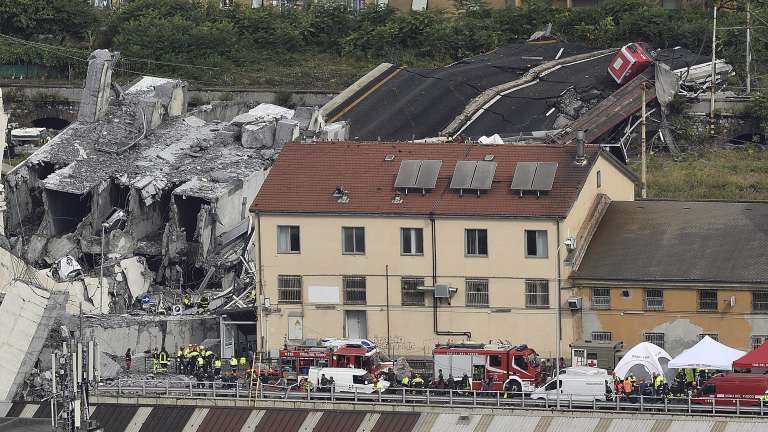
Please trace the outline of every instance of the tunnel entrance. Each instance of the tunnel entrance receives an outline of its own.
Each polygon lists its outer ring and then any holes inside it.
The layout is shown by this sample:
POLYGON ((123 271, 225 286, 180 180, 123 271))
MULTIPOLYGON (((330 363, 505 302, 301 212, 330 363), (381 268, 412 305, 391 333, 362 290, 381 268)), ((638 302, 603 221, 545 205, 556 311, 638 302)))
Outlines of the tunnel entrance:
POLYGON ((49 129, 57 130, 61 130, 65 128, 70 125, 70 122, 64 119, 53 117, 45 117, 36 119, 32 123, 33 127, 39 127, 49 129))

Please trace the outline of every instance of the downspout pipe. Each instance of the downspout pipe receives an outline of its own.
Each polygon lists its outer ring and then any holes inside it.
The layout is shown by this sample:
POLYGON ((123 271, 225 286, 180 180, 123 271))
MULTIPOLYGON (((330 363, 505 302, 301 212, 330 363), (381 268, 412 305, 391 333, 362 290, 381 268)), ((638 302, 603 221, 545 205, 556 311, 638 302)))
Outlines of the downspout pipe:
MULTIPOLYGON (((431 228, 432 252, 432 282, 433 288, 437 283, 437 247, 436 224, 434 213, 430 213, 429 217, 431 228)), ((471 331, 445 331, 439 330, 438 317, 438 299, 433 297, 433 322, 435 335, 444 336, 464 336, 471 341, 471 331)))

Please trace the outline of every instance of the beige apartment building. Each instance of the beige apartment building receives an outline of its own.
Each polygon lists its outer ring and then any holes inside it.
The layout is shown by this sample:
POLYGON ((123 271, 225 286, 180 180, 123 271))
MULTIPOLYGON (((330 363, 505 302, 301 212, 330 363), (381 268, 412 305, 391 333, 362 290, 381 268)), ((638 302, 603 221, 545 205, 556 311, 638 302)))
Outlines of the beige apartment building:
MULTIPOLYGON (((252 254, 257 264, 265 304, 262 346, 272 351, 288 342, 327 337, 365 338, 373 341, 391 355, 429 355, 436 343, 466 340, 524 342, 546 356, 554 355, 557 290, 562 289, 562 304, 566 304, 571 292, 563 283, 571 270, 566 258, 579 254, 579 242, 591 235, 587 227, 597 209, 610 200, 633 200, 635 176, 610 154, 590 145, 579 156, 576 146, 395 143, 336 143, 291 143, 284 148, 252 206, 255 231, 252 254)), ((573 335, 571 313, 561 313, 563 335, 573 335)), ((565 351, 570 340, 562 340, 565 351)))

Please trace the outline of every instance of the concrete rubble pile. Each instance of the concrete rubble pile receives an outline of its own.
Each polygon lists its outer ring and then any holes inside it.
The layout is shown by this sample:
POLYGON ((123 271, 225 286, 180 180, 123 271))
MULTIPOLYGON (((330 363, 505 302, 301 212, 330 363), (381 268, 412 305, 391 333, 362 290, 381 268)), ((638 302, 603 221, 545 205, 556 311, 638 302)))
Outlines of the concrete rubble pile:
POLYGON ((99 49, 91 55, 78 120, 15 168, 2 180, 7 194, 6 235, 12 253, 61 281, 75 281, 78 288, 70 292, 69 312, 81 304, 85 313, 123 313, 141 307, 153 312, 182 314, 199 300, 222 290, 242 291, 243 257, 252 228, 248 208, 260 188, 273 161, 285 143, 307 135, 320 135, 324 127, 316 108, 300 108, 295 111, 264 103, 228 122, 203 120, 187 110, 187 84, 183 81, 145 76, 124 90, 111 81, 111 72, 118 55, 99 49))

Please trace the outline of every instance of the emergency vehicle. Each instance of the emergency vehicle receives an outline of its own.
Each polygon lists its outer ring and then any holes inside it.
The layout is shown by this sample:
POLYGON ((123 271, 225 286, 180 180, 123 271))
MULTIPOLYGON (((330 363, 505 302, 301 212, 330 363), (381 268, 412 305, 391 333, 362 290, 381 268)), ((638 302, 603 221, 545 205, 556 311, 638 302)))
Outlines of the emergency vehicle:
POLYGON ((367 340, 362 339, 322 339, 318 345, 312 346, 285 346, 279 353, 281 371, 287 374, 286 378, 295 378, 307 376, 311 367, 332 368, 354 368, 363 369, 374 375, 378 374, 382 367, 379 350, 375 344, 367 340))
POLYGON ((621 85, 625 84, 647 69, 653 60, 644 46, 640 43, 631 43, 624 46, 615 53, 608 67, 608 71, 611 76, 617 83, 621 85))
POLYGON ((480 390, 483 384, 491 378, 492 384, 488 390, 496 391, 525 392, 531 392, 546 379, 542 364, 535 350, 530 348, 526 345, 488 344, 466 342, 446 345, 437 345, 433 351, 434 365, 434 378, 438 377, 441 370, 445 380, 452 376, 455 381, 460 381, 465 373, 470 379, 473 390, 480 390))

